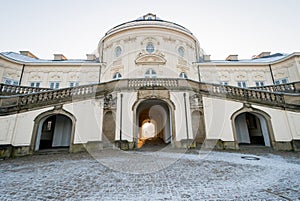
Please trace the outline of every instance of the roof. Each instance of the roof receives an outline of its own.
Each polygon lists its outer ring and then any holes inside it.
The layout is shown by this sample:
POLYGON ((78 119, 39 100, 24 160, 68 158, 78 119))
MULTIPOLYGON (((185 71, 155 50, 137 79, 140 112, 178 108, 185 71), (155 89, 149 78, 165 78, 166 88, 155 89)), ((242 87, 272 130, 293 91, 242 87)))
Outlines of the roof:
POLYGON ((30 57, 14 52, 1 52, 0 55, 1 55, 9 59, 17 62, 28 63, 64 63, 79 63, 77 64, 84 63, 99 63, 99 61, 95 60, 95 61, 79 59, 58 60, 50 60, 34 58, 30 57))
POLYGON ((200 61, 200 63, 210 63, 227 64, 232 64, 247 63, 251 64, 258 63, 270 63, 278 61, 292 55, 293 54, 276 53, 271 55, 259 58, 251 59, 232 60, 231 61, 225 60, 216 60, 204 61, 200 61))
POLYGON ((108 31, 107 31, 105 35, 107 35, 116 31, 123 28, 132 27, 139 25, 155 25, 166 26, 166 24, 169 24, 168 28, 169 27, 171 27, 179 29, 188 33, 193 36, 192 32, 183 26, 173 22, 163 20, 155 15, 151 13, 149 13, 145 15, 140 17, 135 20, 129 21, 118 25, 112 28, 108 31))

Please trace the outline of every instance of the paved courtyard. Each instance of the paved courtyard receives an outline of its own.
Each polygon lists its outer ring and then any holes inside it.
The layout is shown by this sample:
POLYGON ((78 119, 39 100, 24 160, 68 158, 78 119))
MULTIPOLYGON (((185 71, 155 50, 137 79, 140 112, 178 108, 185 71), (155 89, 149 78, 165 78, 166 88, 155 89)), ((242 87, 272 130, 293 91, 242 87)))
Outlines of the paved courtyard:
POLYGON ((126 152, 114 150, 106 150, 101 152, 73 154, 63 153, 36 155, 0 161, 0 185, 1 191, 0 200, 300 200, 300 153, 280 152, 265 153, 219 152, 200 151, 196 150, 191 153, 184 153, 184 151, 174 151, 170 150, 154 152, 146 151, 134 151, 126 152))

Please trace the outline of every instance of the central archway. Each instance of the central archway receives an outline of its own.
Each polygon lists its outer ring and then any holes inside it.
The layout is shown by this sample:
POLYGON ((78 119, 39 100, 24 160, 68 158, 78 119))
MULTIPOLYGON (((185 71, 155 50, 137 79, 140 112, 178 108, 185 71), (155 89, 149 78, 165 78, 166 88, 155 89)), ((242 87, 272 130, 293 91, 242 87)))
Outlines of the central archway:
POLYGON ((151 99, 149 100, 145 100, 141 102, 138 106, 136 110, 136 120, 137 130, 136 134, 137 144, 137 148, 141 148, 145 146, 154 146, 165 145, 171 143, 172 139, 172 133, 171 114, 171 110, 166 102, 158 99, 151 99))

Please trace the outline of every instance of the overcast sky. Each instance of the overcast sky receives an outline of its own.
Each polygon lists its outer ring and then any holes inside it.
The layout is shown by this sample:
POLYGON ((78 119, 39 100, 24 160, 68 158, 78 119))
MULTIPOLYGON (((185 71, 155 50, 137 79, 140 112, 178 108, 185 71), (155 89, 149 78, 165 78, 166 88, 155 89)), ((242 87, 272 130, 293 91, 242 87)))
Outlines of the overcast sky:
POLYGON ((63 53, 68 59, 76 59, 85 58, 87 53, 92 53, 96 50, 98 42, 109 29, 124 22, 133 20, 150 12, 155 14, 163 20, 175 22, 189 29, 198 39, 206 54, 210 54, 212 59, 224 59, 230 54, 238 54, 240 59, 245 59, 264 51, 288 53, 300 51, 300 0, 178 0, 174 1, 164 0, 149 0, 145 1, 139 0, 64 0, 0 0, 1 33, 0 42, 0 52, 28 50, 40 58, 47 59, 53 59, 53 53, 63 53))

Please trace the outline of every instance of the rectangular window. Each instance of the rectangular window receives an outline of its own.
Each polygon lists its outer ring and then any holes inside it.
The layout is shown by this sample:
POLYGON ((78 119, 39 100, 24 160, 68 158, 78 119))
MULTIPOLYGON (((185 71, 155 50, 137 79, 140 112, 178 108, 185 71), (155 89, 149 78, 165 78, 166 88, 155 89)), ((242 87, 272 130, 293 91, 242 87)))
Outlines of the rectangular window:
POLYGON ((237 81, 238 87, 244 88, 248 87, 247 86, 245 81, 239 81, 238 83, 237 81))
POLYGON ((288 78, 285 78, 281 79, 275 80, 275 84, 277 85, 281 84, 285 84, 288 83, 288 78))
POLYGON ((70 82, 70 87, 74 87, 79 86, 79 82, 70 82))
POLYGON ((226 81, 221 81, 220 84, 223 85, 228 85, 228 82, 226 81))
POLYGON ((59 88, 59 84, 61 83, 58 82, 50 82, 50 85, 49 85, 51 89, 58 89, 59 88))
POLYGON ((262 86, 264 86, 264 82, 262 81, 256 81, 255 83, 257 87, 262 86))
POLYGON ((4 84, 13 85, 19 85, 19 81, 17 80, 15 80, 7 78, 3 78, 3 82, 4 84))
POLYGON ((31 81, 30 86, 33 87, 39 88, 40 86, 40 82, 32 82, 31 81))

